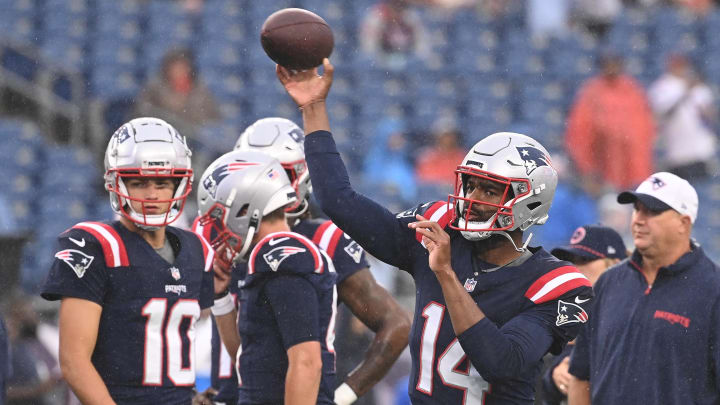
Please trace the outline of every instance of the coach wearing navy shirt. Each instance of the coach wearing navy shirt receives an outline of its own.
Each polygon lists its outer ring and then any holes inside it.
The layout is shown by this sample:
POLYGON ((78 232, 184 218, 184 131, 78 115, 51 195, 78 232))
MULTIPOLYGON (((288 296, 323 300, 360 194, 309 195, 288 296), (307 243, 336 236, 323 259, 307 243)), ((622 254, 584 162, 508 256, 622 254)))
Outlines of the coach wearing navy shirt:
POLYGON ((689 237, 697 215, 698 199, 696 191, 687 181, 670 173, 660 172, 649 177, 633 192, 623 192, 617 197, 620 204, 634 204, 631 228, 636 249, 630 258, 605 272, 595 285, 594 315, 580 333, 571 361, 570 372, 574 377, 570 382, 569 395, 570 405, 592 404, 720 404, 720 268, 705 255, 703 249, 689 237))

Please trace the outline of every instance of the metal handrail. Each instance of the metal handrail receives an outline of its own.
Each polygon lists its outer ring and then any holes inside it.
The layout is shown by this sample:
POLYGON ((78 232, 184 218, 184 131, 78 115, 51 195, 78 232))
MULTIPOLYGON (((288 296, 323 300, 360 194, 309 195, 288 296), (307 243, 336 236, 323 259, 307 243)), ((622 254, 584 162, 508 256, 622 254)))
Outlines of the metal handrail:
POLYGON ((13 51, 24 57, 37 62, 37 71, 32 80, 26 78, 0 65, 0 87, 6 87, 36 102, 40 108, 38 120, 48 129, 52 129, 53 117, 57 115, 66 119, 69 123, 69 142, 75 144, 83 143, 83 114, 85 107, 85 97, 84 84, 81 73, 60 67, 48 60, 30 46, 3 39, 0 43, 0 60, 4 57, 6 52, 13 51), (60 78, 66 78, 70 84, 70 100, 66 100, 55 93, 52 88, 54 81, 60 78))

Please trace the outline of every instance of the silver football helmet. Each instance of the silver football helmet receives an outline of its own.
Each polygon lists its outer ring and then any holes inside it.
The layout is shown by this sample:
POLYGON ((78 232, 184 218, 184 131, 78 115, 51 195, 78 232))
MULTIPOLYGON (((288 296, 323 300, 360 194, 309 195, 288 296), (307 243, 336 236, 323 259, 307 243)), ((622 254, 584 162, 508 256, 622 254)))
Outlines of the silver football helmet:
POLYGON ((249 151, 232 151, 220 157, 209 166, 202 176, 198 193, 198 206, 201 225, 212 227, 213 238, 210 242, 217 254, 217 258, 226 265, 238 260, 244 260, 250 248, 253 237, 259 228, 263 217, 279 208, 294 204, 297 200, 295 192, 281 164, 274 158, 262 153, 249 151))
POLYGON ((154 230, 174 222, 180 215, 184 207, 186 199, 192 188, 193 172, 191 168, 191 152, 184 137, 177 132, 174 127, 161 119, 145 117, 131 120, 119 128, 111 137, 104 157, 105 175, 104 174, 105 186, 110 196, 111 207, 115 212, 132 221, 140 227, 147 230, 154 230), (145 200, 131 197, 126 189, 125 178, 173 178, 175 185, 173 197, 169 200, 145 200), (165 214, 147 214, 145 204, 157 205, 164 203, 170 204, 165 214), (141 203, 141 212, 136 211, 131 205, 132 201, 141 203))
POLYGON ((557 173, 553 166, 548 152, 542 145, 530 137, 518 133, 500 132, 491 135, 476 143, 457 168, 454 194, 449 196, 449 203, 453 205, 450 227, 459 230, 466 239, 474 241, 485 239, 498 232, 509 238, 508 231, 520 230, 524 231, 533 225, 540 225, 546 223, 558 180, 557 173), (501 194, 500 203, 491 203, 477 199, 470 199, 467 190, 468 180, 474 177, 493 184, 501 194))
POLYGON ((306 212, 309 206, 308 199, 312 191, 311 181, 304 154, 304 131, 289 119, 275 117, 261 119, 252 124, 238 137, 234 150, 250 150, 262 152, 278 159, 290 178, 291 184, 296 191, 298 199, 296 203, 286 209, 286 214, 292 218, 296 218, 306 212))

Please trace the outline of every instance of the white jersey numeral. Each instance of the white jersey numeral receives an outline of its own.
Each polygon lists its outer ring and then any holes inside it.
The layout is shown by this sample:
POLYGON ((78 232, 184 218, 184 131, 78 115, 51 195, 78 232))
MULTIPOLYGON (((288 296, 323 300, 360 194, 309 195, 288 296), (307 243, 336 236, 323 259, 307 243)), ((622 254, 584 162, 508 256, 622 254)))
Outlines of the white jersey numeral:
MULTIPOLYGON (((454 339, 446 348, 437 360, 437 372, 444 385, 456 388, 464 391, 463 405, 482 405, 486 394, 489 389, 489 384, 482 378, 473 365, 469 362, 467 371, 458 370, 462 363, 466 361, 467 357, 458 340, 454 339)), ((420 364, 419 374, 416 389, 428 395, 432 395, 433 387, 433 377, 437 339, 444 316, 445 306, 435 302, 430 302, 422 312, 425 322, 421 339, 420 364)))
MULTIPOLYGON (((326 346, 328 351, 335 354, 334 344, 335 338, 335 328, 337 312, 337 300, 338 296, 337 289, 334 285, 333 290, 333 294, 332 311, 328 326, 328 329, 326 335, 326 346)), ((321 254, 325 257, 327 264, 327 268, 330 273, 336 273, 332 260, 329 256, 324 250, 320 249, 321 254)))
POLYGON ((162 385, 163 375, 163 356, 167 350, 167 377, 176 385, 191 385, 195 383, 194 351, 195 333, 195 323, 201 314, 197 300, 180 300, 170 309, 166 325, 163 332, 163 324, 165 320, 167 311, 167 298, 153 298, 148 301, 142 310, 142 315, 146 317, 143 385, 162 385), (184 347, 180 329, 184 325, 184 319, 188 319, 185 333, 189 343, 188 347, 184 347), (189 365, 183 368, 183 359, 187 355, 189 365))

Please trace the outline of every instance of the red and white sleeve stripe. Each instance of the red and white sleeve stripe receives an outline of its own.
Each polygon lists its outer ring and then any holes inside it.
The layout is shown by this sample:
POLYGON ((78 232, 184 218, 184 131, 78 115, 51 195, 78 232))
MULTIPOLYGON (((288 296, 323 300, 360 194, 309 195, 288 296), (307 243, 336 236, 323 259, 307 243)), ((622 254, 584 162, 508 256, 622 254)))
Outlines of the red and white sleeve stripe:
MULTIPOLYGON (((426 218, 431 221, 437 222, 442 228, 445 228, 450 220, 451 216, 450 205, 447 201, 438 201, 431 206, 422 216, 426 218)), ((420 233, 416 233, 416 238, 418 242, 422 243, 422 236, 420 233)))
POLYGON ((340 239, 343 235, 343 231, 338 228, 332 221, 327 221, 320 225, 313 236, 312 241, 327 253, 331 259, 334 258, 334 254, 340 239))
POLYGON ((554 300, 560 297, 569 291, 579 287, 585 286, 590 287, 591 285, 588 279, 573 266, 564 266, 553 270, 536 280, 525 293, 525 297, 532 301, 536 304, 540 304, 554 300))
POLYGON ((124 243, 118 233, 109 225, 98 222, 81 222, 72 227, 75 229, 81 229, 91 234, 100 242, 107 267, 126 267, 130 265, 126 249, 124 243))

